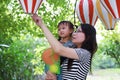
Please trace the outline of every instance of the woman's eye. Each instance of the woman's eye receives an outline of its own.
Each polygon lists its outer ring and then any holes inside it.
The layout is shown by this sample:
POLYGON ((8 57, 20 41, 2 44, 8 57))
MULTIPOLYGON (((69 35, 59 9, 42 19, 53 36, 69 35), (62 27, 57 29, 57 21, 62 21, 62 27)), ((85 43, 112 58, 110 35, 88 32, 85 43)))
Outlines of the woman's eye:
POLYGON ((81 30, 77 30, 74 32, 83 32, 81 30))

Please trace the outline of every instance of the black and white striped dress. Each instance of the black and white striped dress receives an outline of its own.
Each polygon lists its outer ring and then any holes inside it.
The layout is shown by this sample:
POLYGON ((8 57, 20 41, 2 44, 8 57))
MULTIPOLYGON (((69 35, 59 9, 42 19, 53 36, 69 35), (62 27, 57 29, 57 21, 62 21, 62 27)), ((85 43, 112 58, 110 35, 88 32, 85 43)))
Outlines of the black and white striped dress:
POLYGON ((62 80, 86 80, 87 75, 89 71, 90 65, 90 60, 91 56, 90 52, 87 51, 87 50, 80 48, 79 48, 75 49, 75 50, 79 58, 79 60, 73 60, 73 64, 71 69, 72 70, 68 71, 67 70, 68 59, 65 60, 67 61, 63 61, 65 62, 61 65, 62 69, 62 80))

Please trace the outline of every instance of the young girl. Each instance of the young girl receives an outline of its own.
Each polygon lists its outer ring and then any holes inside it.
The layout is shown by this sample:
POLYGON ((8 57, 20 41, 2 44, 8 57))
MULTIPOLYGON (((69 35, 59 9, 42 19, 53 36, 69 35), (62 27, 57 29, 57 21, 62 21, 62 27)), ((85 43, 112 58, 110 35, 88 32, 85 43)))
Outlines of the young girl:
MULTIPOLYGON (((73 33, 72 37, 72 41, 77 47, 73 49, 73 48, 64 47, 63 45, 59 43, 59 42, 52 34, 46 26, 42 21, 42 20, 39 16, 35 14, 35 15, 32 16, 34 22, 43 30, 44 34, 46 37, 48 41, 55 53, 60 55, 61 56, 62 56, 73 59, 71 66, 70 64, 70 68, 69 70, 67 69, 68 61, 69 60, 65 60, 63 64, 62 65, 62 80, 86 80, 86 78, 90 68, 93 54, 96 52, 97 48, 96 35, 96 31, 94 27, 89 24, 81 24, 80 26, 75 33, 73 33)), ((53 74, 49 72, 48 74, 47 72, 46 80, 56 80, 56 76, 53 74)))
MULTIPOLYGON (((76 46, 72 43, 71 38, 71 36, 74 30, 74 28, 73 24, 69 21, 61 21, 58 25, 58 33, 59 37, 58 41, 61 41, 59 42, 65 46, 65 47, 69 47, 73 48, 76 46)), ((64 61, 65 60, 68 58, 61 56, 60 59, 60 63, 62 67, 62 64, 64 61)), ((57 75, 57 80, 61 80, 62 78, 61 79, 62 75, 61 74, 59 75, 57 75)), ((48 70, 48 68, 46 64, 45 66, 45 72, 49 71, 48 70)), ((69 59, 69 62, 68 67, 68 69, 70 64, 71 66, 71 63, 72 59, 69 59)), ((62 68, 61 69, 62 71, 62 68)))

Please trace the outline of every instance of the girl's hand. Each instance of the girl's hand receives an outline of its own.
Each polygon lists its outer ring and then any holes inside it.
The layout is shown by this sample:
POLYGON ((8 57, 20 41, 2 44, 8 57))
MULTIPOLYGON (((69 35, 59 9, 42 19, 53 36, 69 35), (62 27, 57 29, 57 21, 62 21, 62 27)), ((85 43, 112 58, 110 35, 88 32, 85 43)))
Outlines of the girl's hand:
POLYGON ((45 80, 57 80, 57 76, 54 74, 48 71, 46 75, 46 76, 45 80))
POLYGON ((33 21, 39 26, 41 27, 43 24, 44 26, 44 24, 41 18, 36 14, 35 13, 32 17, 33 21))

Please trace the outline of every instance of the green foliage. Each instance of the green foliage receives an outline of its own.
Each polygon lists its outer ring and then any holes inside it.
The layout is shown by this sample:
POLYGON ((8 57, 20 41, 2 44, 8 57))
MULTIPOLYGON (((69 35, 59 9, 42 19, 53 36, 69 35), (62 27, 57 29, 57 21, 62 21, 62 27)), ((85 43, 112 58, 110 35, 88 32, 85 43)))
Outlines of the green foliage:
POLYGON ((30 51, 32 46, 30 44, 30 40, 29 42, 27 41, 28 42, 24 41, 16 40, 15 42, 11 44, 9 48, 4 48, 0 54, 0 65, 1 63, 0 70, 0 75, 2 80, 14 80, 12 79, 17 80, 23 79, 24 80, 24 79, 27 80, 25 79, 29 80, 27 79, 31 80, 32 76, 33 77, 32 73, 33 75, 33 71, 32 69, 33 67, 31 63, 30 62, 31 58, 32 60, 33 55, 32 51, 30 51))
MULTIPOLYGON (((11 47, 6 48, 2 46, 0 48, 0 65, 1 63, 0 70, 0 79, 7 80, 11 79, 11 80, 15 79, 13 80, 30 80, 34 78, 34 75, 41 74, 43 73, 44 65, 44 64, 41 59, 41 54, 46 47, 48 47, 48 43, 47 45, 45 39, 43 39, 43 32, 38 28, 40 27, 36 27, 33 22, 30 15, 24 13, 22 8, 18 0, 1 0, 0 5, 0 44, 6 44, 10 46, 11 47), (33 36, 35 37, 29 37, 29 35, 33 36), (40 39, 36 38, 38 37, 42 38, 40 39)), ((70 0, 46 0, 46 2, 43 2, 38 11, 38 15, 39 15, 43 18, 44 22, 48 25, 48 27, 53 34, 57 37, 57 25, 59 21, 64 20, 69 20, 73 22, 73 9, 71 3, 68 1, 70 0), (70 17, 67 16, 70 15, 70 17)))
POLYGON ((70 4, 69 0, 47 0, 45 3, 44 1, 41 7, 40 5, 40 9, 38 11, 38 16, 39 14, 47 25, 51 32, 56 36, 57 36, 57 24, 62 20, 69 20, 73 22, 73 15, 74 17, 73 13, 74 11, 73 10, 75 9, 71 8, 71 2, 70 4))
MULTIPOLYGON (((2 44, 10 44, 12 42, 11 37, 11 36, 14 37, 19 37, 21 33, 22 34, 25 34, 30 33, 32 35, 36 36, 43 37, 43 34, 41 30, 37 27, 36 27, 31 19, 30 15, 26 14, 24 14, 23 10, 21 5, 20 5, 18 0, 8 0, 4 1, 2 0, 2 2, 0 4, 1 8, 0 6, 0 19, 1 17, 0 21, 0 25, 1 23, 0 28, 1 28, 0 31, 0 40, 2 44)), ((43 2, 38 11, 38 15, 40 15, 48 26, 51 31, 56 37, 57 35, 57 25, 59 21, 64 20, 69 20, 73 22, 73 15, 74 9, 70 6, 72 6, 70 2, 68 1, 70 0, 45 0, 47 1, 43 2), (70 16, 68 18, 68 15, 72 15, 70 16)))
MULTIPOLYGON (((108 42, 108 45, 104 45, 104 47, 106 47, 106 50, 105 49, 107 55, 110 55, 112 58, 115 58, 116 62, 119 66, 120 67, 120 35, 119 35, 120 33, 117 33, 117 31, 113 31, 110 35, 111 37, 110 36, 108 40, 105 40, 105 42, 108 42), (109 46, 108 46, 109 45, 109 46)), ((107 36, 104 36, 107 37, 107 36)))
POLYGON ((34 57, 31 61, 31 62, 34 66, 34 75, 42 75, 44 72, 44 63, 41 58, 43 52, 46 48, 50 47, 48 43, 47 44, 47 40, 43 38, 44 39, 37 39, 36 43, 38 44, 35 46, 34 52, 35 50, 34 57))
POLYGON ((33 38, 32 36, 28 35, 26 37, 22 36, 21 35, 20 39, 16 39, 14 38, 13 42, 9 47, 4 45, 1 45, 0 48, 0 65, 1 63, 0 70, 0 78, 3 80, 22 80, 20 79, 25 80, 34 80, 36 74, 41 74, 43 73, 44 65, 43 61, 41 59, 41 53, 42 53, 41 51, 45 49, 45 48, 49 46, 46 42, 45 39, 33 38), (44 43, 43 41, 44 39, 44 43))
POLYGON ((98 50, 93 59, 92 65, 93 69, 101 69, 112 68, 116 67, 115 60, 116 59, 112 58, 106 54, 100 53, 98 50))
MULTIPOLYGON (((33 22, 30 15, 24 13, 22 8, 18 1, 19 0, 1 0, 0 5, 0 44, 6 44, 10 46, 11 47, 0 46, 0 65, 1 63, 0 70, 0 79, 7 80, 11 79, 18 80, 30 80, 34 78, 35 76, 36 75, 41 74, 43 73, 44 65, 43 61, 41 59, 41 54, 43 53, 44 49, 48 47, 49 45, 45 42, 47 42, 44 38, 44 37, 43 33, 39 27, 36 27, 36 26, 33 22)), ((74 22, 74 4, 72 4, 71 5, 70 0, 45 0, 47 1, 43 2, 38 11, 38 15, 40 15, 44 21, 47 25, 47 26, 53 34, 57 37, 57 24, 62 20, 69 20, 72 22, 74 22)), ((101 67, 100 65, 104 65, 102 67, 114 67, 115 64, 111 61, 116 61, 117 64, 119 64, 120 58, 120 35, 117 34, 120 34, 120 33, 116 31, 108 31, 101 30, 103 31, 99 34, 103 34, 102 37, 104 38, 102 42, 101 40, 102 43, 100 43, 99 48, 97 54, 100 54, 96 57, 100 57, 100 59, 99 59, 94 60, 101 63, 95 65, 101 67), (112 59, 109 58, 112 57, 112 59), (105 56, 108 55, 110 56, 105 56), (104 59, 103 57, 104 55, 104 59)))
MULTIPOLYGON (((115 29, 116 30, 102 30, 101 33, 103 39, 101 41, 98 47, 99 47, 97 53, 99 54, 103 54, 104 56, 102 58, 106 55, 110 56, 113 60, 114 59, 115 62, 118 67, 120 67, 120 35, 118 34, 120 34, 119 30, 115 29)), ((110 65, 111 61, 107 60, 109 61, 106 63, 110 65)))

